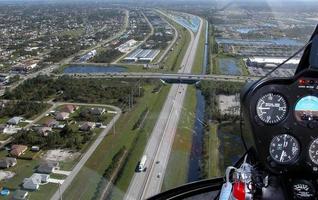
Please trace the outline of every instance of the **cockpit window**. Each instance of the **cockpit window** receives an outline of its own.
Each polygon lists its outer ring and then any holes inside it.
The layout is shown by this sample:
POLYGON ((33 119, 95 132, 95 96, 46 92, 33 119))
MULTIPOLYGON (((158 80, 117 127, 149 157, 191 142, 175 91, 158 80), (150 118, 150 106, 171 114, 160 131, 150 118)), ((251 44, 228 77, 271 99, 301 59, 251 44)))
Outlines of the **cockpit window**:
MULTIPOLYGON (((240 93, 245 84, 259 80, 275 69, 268 77, 293 77, 303 52, 302 48, 308 41, 318 22, 318 3, 314 1, 201 1, 131 1, 22 1, 0 1, 0 147, 0 182, 0 199, 71 199, 144 199, 187 183, 223 176, 227 166, 235 164, 245 152, 244 143, 241 138, 241 132, 249 131, 242 124, 240 93), (299 50, 299 54, 290 57, 299 50)), ((318 98, 314 95, 303 96, 298 103, 294 114, 298 121, 316 120, 315 110, 308 110, 318 98)), ((259 102, 257 114, 262 123, 275 122, 279 119, 267 119, 265 100, 273 101, 280 98, 272 91, 259 102)), ((288 112, 284 110, 279 121, 284 120, 288 112)), ((288 104, 288 98, 284 96, 284 105, 288 104)))

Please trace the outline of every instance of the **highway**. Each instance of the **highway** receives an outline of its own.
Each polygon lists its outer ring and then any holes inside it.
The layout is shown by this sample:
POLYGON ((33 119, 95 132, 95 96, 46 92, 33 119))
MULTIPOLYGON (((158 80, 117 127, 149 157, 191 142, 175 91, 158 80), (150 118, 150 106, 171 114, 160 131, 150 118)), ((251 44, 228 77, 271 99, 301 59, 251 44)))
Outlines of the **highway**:
MULTIPOLYGON (((172 85, 167 98, 162 109, 158 119, 145 148, 144 153, 147 157, 146 165, 147 169, 146 172, 135 173, 132 179, 126 194, 125 199, 133 200, 138 199, 144 199, 160 192, 165 172, 169 158, 171 149, 179 120, 184 99, 187 89, 187 84, 175 84, 172 85)), ((202 19, 201 21, 199 31, 196 35, 190 30, 191 39, 185 55, 182 61, 179 73, 191 73, 192 66, 195 59, 195 56, 202 27, 202 19)))

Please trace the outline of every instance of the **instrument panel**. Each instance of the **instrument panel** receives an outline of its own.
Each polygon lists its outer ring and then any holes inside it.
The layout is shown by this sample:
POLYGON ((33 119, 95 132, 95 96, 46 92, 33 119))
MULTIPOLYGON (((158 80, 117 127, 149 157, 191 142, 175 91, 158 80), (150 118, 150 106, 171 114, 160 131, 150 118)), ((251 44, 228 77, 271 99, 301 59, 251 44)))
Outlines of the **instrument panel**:
POLYGON ((274 78, 252 85, 247 92, 241 94, 241 102, 243 111, 251 130, 254 146, 261 160, 269 170, 278 173, 292 173, 296 171, 308 171, 312 173, 318 172, 318 71, 314 70, 308 70, 293 78, 274 78))

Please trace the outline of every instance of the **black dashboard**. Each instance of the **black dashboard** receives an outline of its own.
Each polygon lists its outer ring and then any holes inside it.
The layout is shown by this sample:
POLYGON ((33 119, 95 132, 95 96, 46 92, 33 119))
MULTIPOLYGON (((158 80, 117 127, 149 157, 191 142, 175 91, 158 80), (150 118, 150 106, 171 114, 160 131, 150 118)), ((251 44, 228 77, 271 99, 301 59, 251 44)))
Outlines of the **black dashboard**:
POLYGON ((251 131, 255 149, 259 158, 260 162, 264 164, 267 169, 278 174, 290 174, 297 173, 318 174, 318 70, 306 70, 292 78, 274 78, 258 82, 248 87, 248 92, 242 93, 241 100, 243 111, 251 131))

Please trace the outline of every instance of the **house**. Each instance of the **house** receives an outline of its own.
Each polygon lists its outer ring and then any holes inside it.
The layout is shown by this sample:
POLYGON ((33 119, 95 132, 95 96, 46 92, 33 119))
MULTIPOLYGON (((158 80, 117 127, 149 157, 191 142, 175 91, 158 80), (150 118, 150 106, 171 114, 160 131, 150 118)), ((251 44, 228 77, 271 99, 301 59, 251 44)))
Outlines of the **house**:
POLYGON ((58 162, 50 161, 48 162, 47 162, 40 164, 38 168, 37 167, 37 172, 40 173, 50 174, 50 173, 54 172, 54 171, 59 169, 59 164, 58 162))
POLYGON ((7 124, 14 125, 16 125, 20 123, 20 121, 24 118, 20 117, 14 117, 10 119, 7 121, 7 124))
POLYGON ((48 136, 50 132, 51 133, 52 132, 52 128, 50 127, 36 127, 36 129, 39 134, 44 136, 48 136))
POLYGON ((0 124, 0 134, 2 131, 2 133, 11 135, 16 133, 20 130, 22 129, 13 125, 5 125, 3 128, 0 124))
POLYGON ((38 146, 32 146, 31 149, 31 151, 37 152, 40 151, 40 147, 38 146))
POLYGON ((39 189, 39 186, 42 181, 42 177, 38 174, 33 174, 31 177, 27 178, 24 179, 23 183, 23 187, 24 189, 35 190, 39 189))
POLYGON ((63 113, 64 112, 71 113, 75 112, 78 108, 77 106, 69 104, 68 104, 66 105, 62 108, 63 113))
POLYGON ((63 121, 69 118, 69 113, 65 112, 60 112, 56 114, 55 118, 58 120, 63 121))
POLYGON ((13 195, 13 198, 11 199, 16 200, 26 200, 28 196, 29 192, 28 194, 28 191, 22 190, 16 190, 13 195))
POLYGON ((15 157, 19 157, 21 155, 27 150, 27 146, 23 145, 12 145, 11 148, 10 155, 15 157))
POLYGON ((104 109, 106 108, 91 108, 90 111, 91 114, 96 115, 100 115, 104 114, 106 110, 104 109))
POLYGON ((0 168, 7 168, 15 166, 17 163, 17 162, 16 158, 7 157, 5 158, 0 160, 0 168))
POLYGON ((85 122, 80 126, 79 130, 84 131, 90 131, 90 130, 95 128, 95 123, 91 122, 85 122))
POLYGON ((41 177, 41 183, 47 183, 50 177, 50 175, 49 174, 45 174, 35 173, 29 178, 37 177, 41 177))
POLYGON ((50 118, 48 119, 42 124, 47 127, 52 127, 53 128, 58 126, 59 124, 59 122, 54 119, 50 118))

